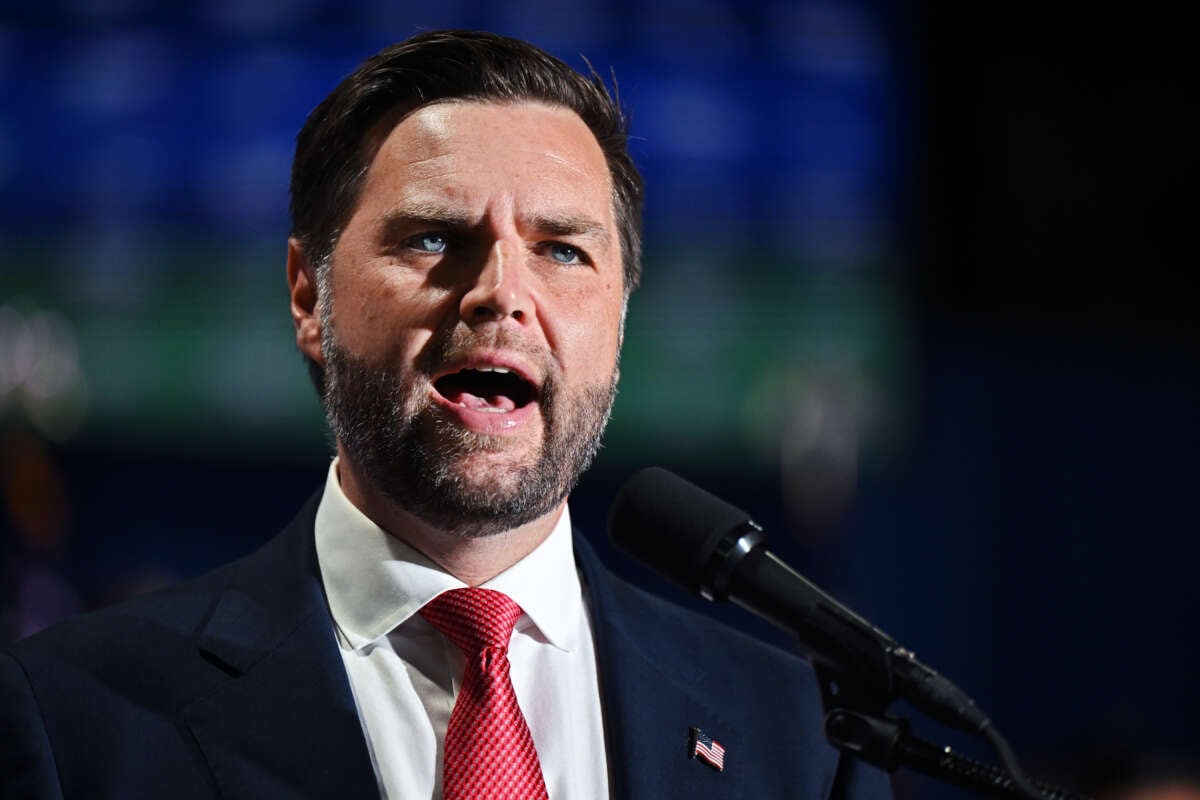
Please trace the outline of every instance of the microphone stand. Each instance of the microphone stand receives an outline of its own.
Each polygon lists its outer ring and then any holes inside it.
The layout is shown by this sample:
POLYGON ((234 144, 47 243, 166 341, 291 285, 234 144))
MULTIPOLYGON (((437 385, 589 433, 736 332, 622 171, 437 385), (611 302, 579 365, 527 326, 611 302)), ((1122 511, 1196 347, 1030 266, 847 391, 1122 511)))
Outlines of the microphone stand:
MULTIPOLYGON (((909 732, 907 721, 884 715, 874 715, 836 707, 825 716, 825 733, 830 742, 840 749, 891 772, 902 766, 970 791, 981 796, 998 800, 1028 800, 1027 794, 1019 789, 1006 771, 993 765, 980 762, 915 736, 909 732)), ((1070 792, 1054 785, 1035 780, 1034 785, 1046 800, 1087 800, 1086 796, 1070 792)))
POLYGON ((1078 794, 1049 783, 1033 780, 1032 787, 1039 794, 1034 798, 1013 779, 1009 771, 996 766, 977 761, 954 751, 949 747, 939 746, 912 734, 907 720, 883 713, 888 700, 849 685, 826 666, 813 664, 820 684, 825 711, 825 736, 834 746, 890 773, 902 766, 993 800, 1091 800, 1086 795, 1078 794))

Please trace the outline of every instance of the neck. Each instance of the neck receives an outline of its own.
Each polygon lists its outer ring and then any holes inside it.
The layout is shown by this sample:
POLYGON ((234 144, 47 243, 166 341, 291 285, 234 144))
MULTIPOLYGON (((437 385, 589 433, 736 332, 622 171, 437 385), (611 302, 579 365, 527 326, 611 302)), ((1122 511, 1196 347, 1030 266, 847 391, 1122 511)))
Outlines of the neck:
POLYGON ((488 581, 528 555, 551 534, 566 505, 565 500, 547 514, 521 526, 491 535, 468 537, 433 527, 383 496, 366 477, 353 461, 340 451, 337 472, 340 486, 347 499, 383 530, 412 546, 462 582, 473 587, 488 581))

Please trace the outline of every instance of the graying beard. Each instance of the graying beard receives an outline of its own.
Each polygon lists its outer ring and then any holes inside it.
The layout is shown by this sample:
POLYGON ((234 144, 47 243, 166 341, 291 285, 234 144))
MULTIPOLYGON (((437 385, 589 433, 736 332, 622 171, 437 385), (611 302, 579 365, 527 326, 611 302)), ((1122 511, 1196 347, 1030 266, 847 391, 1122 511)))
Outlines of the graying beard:
POLYGON ((497 451, 503 439, 467 431, 439 417, 421 413, 392 376, 348 355, 335 344, 329 325, 324 327, 322 335, 326 362, 326 380, 323 401, 331 430, 365 471, 372 484, 392 502, 439 529, 469 538, 493 535, 527 523, 551 511, 566 496, 600 450, 602 433, 609 419, 616 390, 616 373, 608 385, 587 388, 576 408, 558 410, 559 401, 555 383, 547 382, 540 399, 546 431, 537 460, 507 478, 510 486, 475 489, 454 472, 456 464, 466 454, 497 451), (425 433, 421 426, 433 426, 425 433))

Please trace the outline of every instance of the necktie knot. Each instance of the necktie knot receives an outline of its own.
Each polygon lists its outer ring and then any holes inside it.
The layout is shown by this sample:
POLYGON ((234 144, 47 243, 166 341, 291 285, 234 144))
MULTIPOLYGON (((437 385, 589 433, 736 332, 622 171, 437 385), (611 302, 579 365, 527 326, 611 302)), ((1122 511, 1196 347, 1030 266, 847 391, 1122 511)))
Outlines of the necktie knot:
POLYGON ((518 604, 502 592, 481 588, 465 588, 446 591, 429 602, 420 612, 430 623, 459 648, 469 660, 489 648, 498 648, 506 652, 516 622, 523 612, 518 604))

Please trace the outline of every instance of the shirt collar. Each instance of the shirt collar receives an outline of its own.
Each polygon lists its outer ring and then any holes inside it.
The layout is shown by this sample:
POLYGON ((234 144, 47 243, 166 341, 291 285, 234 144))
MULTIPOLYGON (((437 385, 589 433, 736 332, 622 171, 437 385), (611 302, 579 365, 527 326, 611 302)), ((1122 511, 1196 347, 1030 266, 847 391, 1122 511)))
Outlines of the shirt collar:
MULTIPOLYGON (((425 604, 446 590, 466 587, 463 583, 397 536, 388 534, 352 504, 339 487, 336 458, 331 464, 315 521, 315 538, 318 561, 331 614, 339 632, 349 646, 357 650, 381 638, 416 614, 425 604)), ((527 556, 482 586, 503 592, 519 604, 529 620, 551 645, 568 652, 578 647, 577 618, 583 611, 582 591, 573 555, 569 512, 565 508, 550 535, 527 556)), ((523 620, 518 622, 518 630, 527 628, 523 620)))

